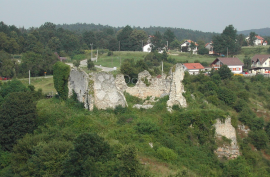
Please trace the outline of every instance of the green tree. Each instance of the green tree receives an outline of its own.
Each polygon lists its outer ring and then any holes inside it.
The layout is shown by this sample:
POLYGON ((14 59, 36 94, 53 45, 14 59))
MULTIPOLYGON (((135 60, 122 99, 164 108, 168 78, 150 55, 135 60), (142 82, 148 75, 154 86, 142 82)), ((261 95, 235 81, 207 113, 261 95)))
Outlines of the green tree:
POLYGON ((230 79, 232 76, 233 75, 230 69, 229 69, 227 65, 222 65, 218 71, 218 73, 223 81, 225 79, 230 79))
POLYGON ((229 54, 233 55, 239 53, 241 49, 241 48, 238 42, 237 41, 237 30, 232 26, 234 25, 229 25, 224 29, 222 34, 213 37, 213 46, 214 50, 216 53, 225 54, 227 53, 227 47, 228 49, 229 54))
POLYGON ((120 50, 123 51, 129 51, 131 47, 131 45, 130 36, 133 30, 132 29, 128 24, 127 26, 120 31, 119 32, 117 36, 118 41, 120 41, 120 50))
POLYGON ((101 137, 94 133, 84 133, 80 135, 74 140, 74 148, 71 152, 70 150, 69 156, 65 162, 64 165, 64 175, 67 176, 80 176, 84 177, 93 176, 99 176, 98 173, 98 167, 97 162, 104 162, 108 161, 111 157, 111 152, 110 147, 108 143, 103 140, 105 139, 101 137))
POLYGON ((156 31, 154 35, 151 39, 152 47, 152 51, 157 50, 161 50, 165 45, 164 40, 163 42, 163 38, 160 32, 158 31, 156 31))
POLYGON ((59 54, 62 47, 61 40, 60 42, 59 38, 55 37, 53 37, 49 40, 48 45, 48 47, 53 51, 58 53, 59 54))
POLYGON ((9 39, 7 35, 5 33, 1 32, 0 33, 0 50, 4 50, 7 51, 9 47, 9 39))
POLYGON ((87 62, 87 66, 88 70, 90 70, 94 69, 95 65, 94 65, 93 61, 90 60, 92 59, 88 59, 87 62))
POLYGON ((118 158, 120 159, 121 163, 119 170, 120 176, 124 176, 131 177, 141 176, 141 169, 139 160, 138 160, 136 147, 133 145, 125 145, 121 150, 119 155, 118 153, 118 158))
POLYGON ((254 42, 256 39, 256 35, 258 35, 254 32, 250 32, 249 37, 249 38, 248 42, 250 46, 254 46, 254 42))
POLYGON ((265 149, 269 140, 265 131, 263 130, 259 130, 255 131, 250 131, 249 134, 248 134, 251 139, 252 144, 259 150, 261 149, 265 149))
POLYGON ((91 48, 91 45, 89 44, 95 44, 92 46, 96 46, 96 37, 94 33, 95 32, 89 31, 87 31, 83 33, 83 39, 86 44, 87 44, 88 48, 91 48))
POLYGON ((136 30, 136 29, 132 31, 129 37, 130 39, 130 50, 135 51, 142 51, 142 41, 144 45, 147 41, 147 36, 146 32, 145 32, 142 30, 136 30))
POLYGON ((14 79, 16 80, 7 81, 9 82, 4 82, 2 86, 1 85, 0 94, 3 98, 5 97, 9 94, 15 92, 25 92, 27 89, 23 83, 22 85, 22 82, 18 80, 14 79))
POLYGON ((164 41, 168 41, 168 42, 170 46, 170 43, 174 41, 175 37, 175 34, 174 33, 171 29, 167 29, 164 33, 163 35, 164 41))
POLYGON ((31 75, 33 76, 37 76, 41 74, 41 71, 43 67, 43 60, 42 55, 37 53, 31 52, 27 52, 23 54, 22 59, 21 67, 21 72, 24 74, 28 73, 29 69, 31 71, 31 75))
POLYGON ((115 51, 119 50, 119 44, 116 38, 112 38, 109 40, 108 49, 111 51, 115 51))
POLYGON ((10 78, 14 76, 15 72, 14 74, 14 67, 15 69, 14 65, 15 65, 13 60, 12 60, 10 55, 7 53, 3 51, 0 51, 0 78, 1 76, 4 77, 10 77, 10 78))
POLYGON ((36 127, 36 104, 29 93, 25 92, 14 92, 16 93, 11 93, 6 97, 5 97, 3 102, 0 108, 0 137, 1 135, 0 143, 2 147, 6 150, 11 151, 13 147, 17 140, 21 138, 27 133, 32 133, 33 131, 36 127))
POLYGON ((181 44, 180 43, 177 39, 175 40, 170 43, 169 44, 169 48, 174 49, 179 49, 181 44))
POLYGON ((60 97, 61 98, 65 100, 68 98, 68 79, 70 72, 70 66, 63 63, 59 61, 55 63, 53 67, 53 74, 54 86, 60 97))
POLYGON ((245 55, 244 61, 243 59, 244 64, 243 68, 247 70, 249 70, 251 67, 251 63, 252 65, 250 57, 246 56, 245 55))

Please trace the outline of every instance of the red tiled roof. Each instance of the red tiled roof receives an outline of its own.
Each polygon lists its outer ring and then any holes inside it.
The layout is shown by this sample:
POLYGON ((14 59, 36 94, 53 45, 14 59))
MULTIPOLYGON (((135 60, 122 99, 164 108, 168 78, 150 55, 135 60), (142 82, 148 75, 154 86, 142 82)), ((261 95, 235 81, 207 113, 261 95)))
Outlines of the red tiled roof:
POLYGON ((243 62, 242 62, 237 58, 218 58, 214 60, 211 65, 216 63, 217 61, 221 61, 222 64, 223 62, 223 64, 228 66, 239 65, 244 65, 243 62))
POLYGON ((256 38, 260 40, 264 40, 264 38, 260 36, 255 36, 256 38))
POLYGON ((204 67, 199 63, 184 63, 183 65, 188 69, 204 69, 204 67))
POLYGON ((269 54, 267 55, 262 55, 256 54, 258 55, 254 55, 252 59, 253 62, 257 62, 257 60, 259 60, 261 64, 265 62, 269 57, 270 59, 270 55, 269 54))

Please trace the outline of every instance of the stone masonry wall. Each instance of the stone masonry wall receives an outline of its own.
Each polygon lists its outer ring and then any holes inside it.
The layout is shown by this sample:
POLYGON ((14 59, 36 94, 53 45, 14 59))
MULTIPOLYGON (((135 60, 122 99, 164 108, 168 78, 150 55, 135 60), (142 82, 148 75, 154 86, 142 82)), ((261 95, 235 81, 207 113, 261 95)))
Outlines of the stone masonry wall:
POLYGON ((183 86, 182 81, 184 78, 184 69, 182 64, 176 64, 171 70, 171 74, 172 80, 170 85, 170 89, 169 100, 167 101, 167 105, 169 108, 173 106, 174 105, 178 105, 181 107, 187 107, 186 98, 181 94, 185 92, 184 89, 184 84, 183 86))
POLYGON ((219 139, 221 139, 223 135, 224 136, 232 141, 230 145, 223 144, 223 146, 219 147, 218 148, 215 152, 218 156, 219 157, 226 157, 229 159, 233 159, 239 156, 240 155, 239 148, 237 144, 236 132, 235 128, 231 125, 231 118, 229 117, 225 119, 225 122, 222 122, 222 121, 218 119, 216 123, 214 124, 216 131, 216 138, 219 139))
POLYGON ((115 79, 112 74, 110 74, 103 72, 88 74, 81 70, 76 68, 72 68, 70 74, 68 88, 69 86, 69 96, 73 95, 71 94, 73 89, 77 95, 77 99, 84 104, 85 109, 93 110, 94 106, 95 106, 99 109, 115 108, 118 104, 124 107, 127 106, 126 100, 121 90, 117 88, 115 83, 115 79))
POLYGON ((138 80, 135 86, 133 87, 128 87, 126 83, 125 82, 124 76, 123 74, 117 75, 116 80, 118 89, 125 91, 131 95, 134 96, 138 97, 142 99, 146 99, 149 96, 162 97, 160 96, 168 95, 170 90, 170 80, 166 79, 166 75, 165 75, 158 77, 152 77, 147 70, 144 71, 138 74, 138 80))

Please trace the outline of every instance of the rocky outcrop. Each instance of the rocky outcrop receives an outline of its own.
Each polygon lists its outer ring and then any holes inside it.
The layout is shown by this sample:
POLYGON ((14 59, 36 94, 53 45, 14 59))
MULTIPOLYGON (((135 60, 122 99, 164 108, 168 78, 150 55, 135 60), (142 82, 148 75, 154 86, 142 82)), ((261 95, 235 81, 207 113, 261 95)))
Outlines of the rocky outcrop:
POLYGON ((216 130, 216 137, 217 141, 222 139, 223 135, 225 137, 231 141, 228 145, 228 143, 221 143, 223 144, 219 146, 215 152, 218 156, 219 157, 225 157, 229 159, 233 159, 239 156, 240 155, 239 148, 237 144, 236 132, 235 128, 231 125, 231 119, 229 116, 228 119, 227 117, 223 123, 219 118, 217 121, 214 125, 214 126, 216 130))
POLYGON ((167 101, 167 105, 169 108, 173 106, 174 105, 178 105, 181 107, 187 107, 186 98, 181 94, 185 92, 184 89, 184 84, 183 86, 182 81, 184 78, 184 69, 182 64, 176 64, 171 70, 171 75, 172 81, 171 79, 170 89, 169 100, 167 101))
POLYGON ((115 79, 112 74, 106 73, 104 72, 88 74, 81 70, 73 67, 70 73, 68 88, 69 86, 69 96, 71 96, 73 91, 77 94, 77 99, 84 104, 85 109, 93 110, 94 106, 95 106, 99 109, 115 108, 117 105, 121 105, 123 107, 127 106, 126 100, 121 90, 117 88, 115 83, 115 79))

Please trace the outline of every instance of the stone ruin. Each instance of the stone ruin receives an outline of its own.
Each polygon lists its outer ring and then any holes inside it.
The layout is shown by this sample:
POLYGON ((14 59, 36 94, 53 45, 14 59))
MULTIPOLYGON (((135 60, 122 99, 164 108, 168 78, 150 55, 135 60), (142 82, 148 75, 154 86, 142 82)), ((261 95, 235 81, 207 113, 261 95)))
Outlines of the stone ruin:
POLYGON ((126 107, 127 103, 122 91, 117 88, 116 85, 115 79, 112 74, 104 72, 94 73, 88 74, 81 70, 76 68, 72 68, 70 74, 68 85, 69 91, 69 96, 71 96, 74 91, 77 95, 77 99, 84 104, 85 109, 93 110, 94 106, 95 106, 99 109, 115 108, 117 105, 121 105, 122 107, 126 107))
POLYGON ((217 140, 218 140, 222 139, 222 135, 231 140, 231 143, 229 144, 224 143, 222 146, 218 147, 216 151, 215 152, 218 156, 220 158, 225 157, 229 159, 233 159, 238 157, 240 154, 239 150, 239 146, 237 144, 236 132, 235 128, 231 125, 231 118, 229 117, 227 117, 223 123, 220 119, 217 119, 217 121, 214 125, 214 126, 216 130, 216 136, 217 140))
MULTIPOLYGON (((168 76, 164 75, 160 75, 156 77, 151 76, 148 71, 144 71, 138 74, 137 84, 133 87, 128 87, 123 74, 118 74, 115 79, 113 75, 105 72, 94 73, 88 74, 81 70, 76 68, 72 68, 70 74, 68 88, 69 86, 69 96, 71 96, 73 91, 77 94, 77 97, 80 102, 84 103, 84 107, 93 111, 94 105, 99 109, 115 108, 117 105, 128 106, 125 98, 123 93, 126 92, 133 96, 145 99, 149 97, 159 98, 164 96, 169 95, 169 99, 167 103, 168 107, 171 107, 176 104, 182 107, 186 107, 187 106, 185 98, 182 94, 184 91, 184 87, 182 83, 184 76, 184 70, 182 64, 176 64, 169 72, 168 76)), ((147 109, 152 108, 151 104, 146 104, 142 106, 138 105, 137 104, 136 108, 143 108, 147 109)))
MULTIPOLYGON (((139 72, 137 84, 133 87, 128 87, 125 81, 124 75, 122 74, 117 75, 116 78, 111 74, 104 72, 94 73, 88 74, 81 70, 76 68, 72 68, 70 74, 68 86, 69 88, 69 96, 71 96, 73 91, 77 94, 77 99, 84 104, 85 109, 93 110, 94 106, 95 106, 99 109, 115 108, 118 104, 124 107, 128 106, 125 97, 123 93, 126 92, 134 96, 144 99, 151 97, 142 105, 137 104, 133 107, 138 108, 149 109, 153 107, 152 103, 156 101, 156 98, 160 98, 169 94, 169 99, 167 102, 168 109, 170 112, 172 105, 178 105, 182 107, 187 107, 186 98, 181 94, 185 92, 182 82, 184 75, 184 70, 182 64, 176 64, 170 71, 168 75, 163 75, 155 77, 151 76, 148 71, 139 72)), ((223 123, 219 118, 214 126, 216 130, 216 138, 219 139, 223 136, 231 140, 231 144, 224 144, 218 148, 215 152, 219 157, 226 157, 230 159, 238 157, 240 154, 238 144, 237 146, 236 132, 235 128, 231 124, 231 119, 229 116, 223 123)))

